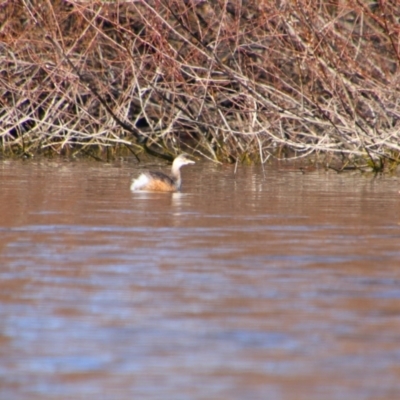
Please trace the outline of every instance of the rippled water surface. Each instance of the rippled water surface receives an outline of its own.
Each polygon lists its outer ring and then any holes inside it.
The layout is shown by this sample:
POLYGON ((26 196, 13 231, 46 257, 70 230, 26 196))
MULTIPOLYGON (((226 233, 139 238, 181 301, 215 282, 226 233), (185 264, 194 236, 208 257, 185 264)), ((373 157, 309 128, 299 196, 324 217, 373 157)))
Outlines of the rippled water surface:
MULTIPOLYGON (((132 194, 129 189, 131 177, 142 169, 133 162, 106 163, 55 161, 0 161, 0 399, 111 399, 299 399, 400 399, 400 183, 397 176, 378 177, 318 171, 303 174, 287 166, 244 167, 218 166, 200 162, 183 170, 184 182, 182 194, 132 194)), ((152 164, 157 169, 167 166, 152 164)))

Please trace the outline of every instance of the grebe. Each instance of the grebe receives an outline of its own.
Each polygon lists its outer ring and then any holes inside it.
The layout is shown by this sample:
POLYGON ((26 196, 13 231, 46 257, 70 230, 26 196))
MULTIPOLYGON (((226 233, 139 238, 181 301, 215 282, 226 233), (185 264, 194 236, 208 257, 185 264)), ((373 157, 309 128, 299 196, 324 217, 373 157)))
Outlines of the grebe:
POLYGON ((155 171, 150 171, 143 173, 136 179, 134 179, 130 187, 131 191, 151 191, 174 192, 179 191, 181 187, 181 179, 180 168, 185 165, 194 164, 195 162, 187 158, 186 154, 181 154, 174 159, 171 170, 171 177, 161 172, 155 171))

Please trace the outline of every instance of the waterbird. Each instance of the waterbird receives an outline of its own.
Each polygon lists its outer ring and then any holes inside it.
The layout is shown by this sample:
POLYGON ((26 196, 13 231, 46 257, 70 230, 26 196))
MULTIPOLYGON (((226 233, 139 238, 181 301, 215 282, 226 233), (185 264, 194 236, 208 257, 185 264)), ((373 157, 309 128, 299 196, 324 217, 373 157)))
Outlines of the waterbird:
POLYGON ((143 173, 137 178, 133 180, 130 189, 133 191, 150 191, 173 192, 180 191, 182 182, 180 168, 185 165, 194 164, 196 163, 189 159, 186 154, 181 154, 174 159, 171 170, 171 174, 170 176, 161 172, 155 171, 148 171, 143 173))

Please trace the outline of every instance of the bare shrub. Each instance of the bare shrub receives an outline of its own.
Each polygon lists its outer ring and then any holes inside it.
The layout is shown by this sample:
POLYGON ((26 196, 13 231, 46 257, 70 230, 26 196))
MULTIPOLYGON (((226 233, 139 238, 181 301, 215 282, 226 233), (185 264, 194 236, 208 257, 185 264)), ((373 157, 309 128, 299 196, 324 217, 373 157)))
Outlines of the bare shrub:
POLYGON ((383 160, 397 161, 399 157, 399 120, 400 4, 396 1, 333 0, 329 1, 185 0, 114 1, 10 0, 0 4, 1 31, 0 118, 3 150, 33 153, 50 150, 58 153, 69 150, 125 146, 161 154, 176 153, 182 146, 213 160, 233 161, 240 160, 266 161, 270 156, 296 158, 312 154, 339 155, 345 162, 368 158, 375 167, 383 160))

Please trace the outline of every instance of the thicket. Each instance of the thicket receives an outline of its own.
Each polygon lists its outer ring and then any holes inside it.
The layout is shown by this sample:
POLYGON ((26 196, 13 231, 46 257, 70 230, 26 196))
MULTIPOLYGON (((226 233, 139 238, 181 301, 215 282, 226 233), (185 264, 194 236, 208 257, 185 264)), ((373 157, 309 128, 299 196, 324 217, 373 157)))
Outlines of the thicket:
POLYGON ((294 158, 316 155, 341 159, 344 163, 369 163, 375 169, 399 163, 400 145, 400 3, 396 0, 209 0, 88 1, 82 0, 7 0, 0 3, 0 142, 2 153, 31 155, 41 153, 71 154, 109 150, 112 154, 125 148, 136 154, 144 151, 168 157, 184 149, 213 160, 265 162, 269 157, 294 158))

